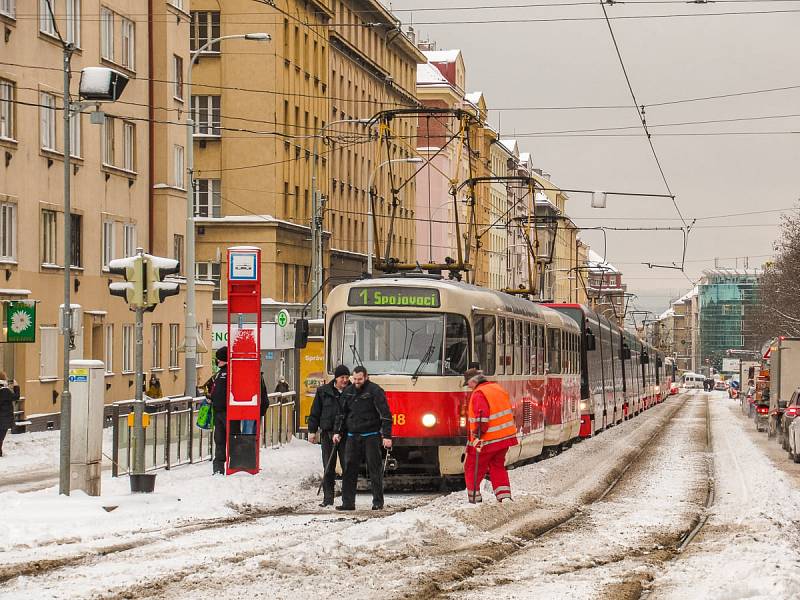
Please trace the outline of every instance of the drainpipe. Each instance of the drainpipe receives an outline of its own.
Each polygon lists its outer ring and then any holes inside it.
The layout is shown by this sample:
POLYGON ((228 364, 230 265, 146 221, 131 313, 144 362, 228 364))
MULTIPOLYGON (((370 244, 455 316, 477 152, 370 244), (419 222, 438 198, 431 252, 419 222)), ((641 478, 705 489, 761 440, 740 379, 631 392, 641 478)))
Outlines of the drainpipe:
POLYGON ((148 247, 150 252, 154 252, 154 210, 155 206, 154 191, 154 168, 155 164, 154 149, 155 134, 154 113, 154 75, 153 71, 154 65, 153 34, 153 0, 148 0, 148 98, 148 211, 148 247))

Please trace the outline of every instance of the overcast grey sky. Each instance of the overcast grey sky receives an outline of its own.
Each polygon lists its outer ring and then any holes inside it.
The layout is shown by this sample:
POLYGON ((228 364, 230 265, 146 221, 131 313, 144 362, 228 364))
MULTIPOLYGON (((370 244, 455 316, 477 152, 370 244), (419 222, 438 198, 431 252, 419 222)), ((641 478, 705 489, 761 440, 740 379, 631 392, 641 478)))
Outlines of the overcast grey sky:
MULTIPOLYGON (((500 6, 560 2, 564 0, 448 0, 429 4, 415 0, 386 1, 405 25, 412 21, 419 37, 435 40, 439 49, 461 48, 466 62, 468 90, 485 92, 492 122, 504 137, 515 137, 561 188, 665 193, 664 186, 637 117, 600 5, 407 12, 403 9, 434 7, 500 6), (612 134, 637 134, 633 137, 524 137, 533 132, 635 126, 612 134), (614 110, 492 110, 497 108, 626 105, 614 110), (521 22, 525 19, 566 18, 601 18, 587 21, 521 22), (493 19, 511 20, 505 23, 430 24, 445 21, 485 21, 493 19)), ((608 6, 609 16, 696 14, 741 11, 784 11, 770 14, 648 19, 616 19, 611 21, 638 103, 646 104, 787 86, 800 86, 800 1, 762 1, 752 2, 685 3, 608 6)), ((792 207, 800 194, 798 172, 799 135, 664 136, 657 133, 759 132, 800 131, 800 93, 800 89, 646 108, 647 124, 793 115, 797 117, 652 128, 654 144, 680 208, 687 219, 792 207)), ((647 269, 641 262, 680 263, 682 239, 680 232, 608 232, 608 259, 623 271, 630 291, 639 294, 638 306, 659 311, 690 285, 679 271, 647 269)), ((750 266, 758 266, 770 256, 780 214, 772 213, 698 221, 688 240, 687 274, 693 281, 720 256, 719 266, 736 266, 735 257, 751 256, 750 266)), ((676 211, 668 199, 609 198, 607 210, 590 209, 588 197, 573 193, 567 210, 580 226, 680 226, 676 211)), ((582 234, 602 254, 602 237, 596 232, 582 234)))

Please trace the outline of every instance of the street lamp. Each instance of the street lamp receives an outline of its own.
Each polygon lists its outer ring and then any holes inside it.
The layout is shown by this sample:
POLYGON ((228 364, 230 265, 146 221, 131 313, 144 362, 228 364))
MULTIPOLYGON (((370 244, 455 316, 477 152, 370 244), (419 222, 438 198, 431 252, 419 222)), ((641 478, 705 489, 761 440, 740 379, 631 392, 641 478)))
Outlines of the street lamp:
MULTIPOLYGON (((373 274, 373 263, 372 254, 374 219, 371 197, 368 202, 367 244, 367 272, 371 277, 373 274)), ((386 160, 379 164, 369 175, 367 190, 369 195, 371 193, 374 176, 382 167, 389 164, 402 163, 407 163, 416 164, 424 162, 424 159, 417 157, 409 157, 407 158, 401 158, 386 160)))
POLYGON ((318 319, 323 317, 322 311, 323 299, 320 290, 323 284, 323 261, 322 257, 323 243, 323 219, 322 212, 323 204, 318 190, 317 181, 319 154, 319 139, 324 139, 326 130, 333 125, 344 124, 352 124, 367 125, 371 124, 371 119, 342 119, 328 122, 320 128, 318 134, 314 136, 311 186, 312 206, 311 229, 312 255, 312 299, 311 314, 318 319))
POLYGON ((187 196, 186 217, 186 263, 185 270, 187 289, 184 330, 184 339, 185 359, 184 363, 185 377, 185 396, 195 397, 197 385, 197 356, 196 301, 194 200, 193 174, 194 170, 193 136, 195 123, 193 117, 193 108, 191 104, 192 70, 202 53, 209 47, 221 41, 231 39, 243 39, 251 41, 271 41, 271 36, 266 33, 259 32, 255 33, 239 34, 222 36, 212 39, 196 50, 189 63, 186 82, 190 102, 186 120, 186 156, 188 180, 185 184, 187 196))
POLYGON ((89 67, 82 70, 79 86, 79 95, 84 101, 72 102, 70 92, 71 59, 76 47, 71 43, 63 43, 63 102, 64 140, 63 144, 64 188, 64 298, 61 313, 61 330, 63 337, 63 383, 60 412, 60 439, 59 494, 70 495, 71 423, 71 397, 69 376, 70 366, 70 353, 74 348, 74 328, 71 298, 71 165, 71 119, 73 114, 78 114, 87 106, 98 106, 100 102, 114 102, 119 98, 128 82, 128 77, 116 70, 105 67, 89 67))

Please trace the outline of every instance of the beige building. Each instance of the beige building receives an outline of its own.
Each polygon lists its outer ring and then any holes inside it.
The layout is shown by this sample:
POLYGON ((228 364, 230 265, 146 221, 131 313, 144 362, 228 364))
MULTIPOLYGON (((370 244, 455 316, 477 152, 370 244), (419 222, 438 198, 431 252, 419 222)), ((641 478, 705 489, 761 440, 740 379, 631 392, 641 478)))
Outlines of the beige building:
MULTIPOLYGON (((204 52, 193 72, 192 101, 196 114, 195 159, 198 276, 223 284, 214 297, 224 298, 225 275, 224 256, 226 246, 245 244, 262 247, 263 296, 287 302, 305 302, 311 295, 311 265, 312 175, 316 161, 317 187, 324 201, 324 276, 357 278, 366 268, 368 182, 372 174, 378 195, 376 214, 379 240, 386 241, 391 200, 388 169, 376 170, 384 160, 412 157, 416 119, 394 118, 388 130, 390 143, 375 141, 375 128, 340 121, 371 118, 382 110, 415 106, 416 65, 426 59, 397 28, 395 18, 376 0, 291 0, 274 7, 247 0, 194 0, 191 5, 193 21, 191 40, 193 50, 214 37, 259 32, 270 33, 271 42, 225 40, 204 52)), ((415 181, 402 189, 393 231, 391 256, 407 263, 414 256, 415 181)), ((415 165, 395 162, 391 170, 396 188, 411 176, 415 165)))
MULTIPOLYGON (((6 33, 0 47, 0 270, 4 274, 0 300, 26 299, 37 301, 35 344, 2 344, 0 366, 20 382, 24 399, 20 407, 27 416, 58 412, 62 387, 62 338, 58 329, 59 307, 63 300, 64 218, 71 218, 70 262, 73 279, 71 302, 81 307, 72 357, 99 359, 106 363, 106 401, 114 401, 134 397, 133 315, 121 299, 108 295, 108 282, 119 278, 106 271, 109 260, 133 254, 137 245, 154 254, 182 258, 185 227, 184 165, 181 161, 184 129, 170 123, 179 120, 184 104, 181 66, 188 64, 189 15, 179 7, 181 1, 154 2, 151 14, 136 0, 50 0, 55 16, 55 24, 49 17, 46 0, 36 1, 0 1, 0 19, 6 33), (72 120, 71 215, 64 215, 63 178, 62 46, 59 35, 76 46, 72 59, 72 98, 76 98, 79 72, 84 66, 110 66, 132 78, 119 102, 100 105, 106 116, 100 125, 91 124, 86 112, 72 120)), ((183 392, 183 294, 169 299, 144 318, 145 369, 159 374, 165 395, 183 392)), ((205 285, 198 287, 198 322, 204 345, 211 347, 211 288, 205 285)), ((201 382, 209 372, 209 357, 201 355, 198 378, 201 382)))

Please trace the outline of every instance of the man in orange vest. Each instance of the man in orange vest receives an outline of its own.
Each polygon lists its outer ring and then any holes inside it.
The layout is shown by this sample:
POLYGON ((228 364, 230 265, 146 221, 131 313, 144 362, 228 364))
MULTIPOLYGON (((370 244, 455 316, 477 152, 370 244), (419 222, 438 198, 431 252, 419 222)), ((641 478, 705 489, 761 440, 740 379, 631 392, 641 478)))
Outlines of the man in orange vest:
POLYGON ((512 500, 509 478, 505 466, 507 450, 518 443, 514 412, 508 393, 498 384, 487 380, 482 371, 472 368, 464 373, 465 383, 472 389, 468 409, 469 441, 467 447, 465 466, 465 479, 469 502, 474 503, 481 502, 480 484, 488 471, 496 498, 500 502, 512 500))

